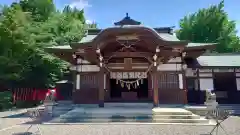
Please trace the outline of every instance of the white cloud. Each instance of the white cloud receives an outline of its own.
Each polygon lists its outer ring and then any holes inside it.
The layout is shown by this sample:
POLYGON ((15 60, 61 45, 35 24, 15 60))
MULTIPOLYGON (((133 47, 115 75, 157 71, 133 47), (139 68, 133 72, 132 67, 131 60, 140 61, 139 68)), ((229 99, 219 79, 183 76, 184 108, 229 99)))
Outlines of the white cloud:
POLYGON ((77 0, 73 1, 73 2, 69 4, 71 8, 75 8, 73 7, 80 9, 85 9, 89 7, 91 7, 91 6, 88 2, 87 0, 77 0))
POLYGON ((86 23, 88 24, 92 24, 94 22, 92 20, 88 20, 87 18, 86 23))

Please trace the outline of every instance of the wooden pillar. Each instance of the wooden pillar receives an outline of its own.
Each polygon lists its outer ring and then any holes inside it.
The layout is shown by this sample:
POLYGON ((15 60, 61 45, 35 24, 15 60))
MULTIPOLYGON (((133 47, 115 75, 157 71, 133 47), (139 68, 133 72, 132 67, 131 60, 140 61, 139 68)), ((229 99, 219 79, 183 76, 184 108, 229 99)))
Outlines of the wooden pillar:
POLYGON ((184 100, 184 104, 187 104, 188 103, 188 99, 187 94, 188 96, 187 91, 188 91, 187 88, 186 75, 185 70, 182 69, 182 78, 183 88, 185 96, 184 100))
POLYGON ((185 99, 184 97, 184 103, 187 104, 188 103, 188 99, 187 94, 188 96, 187 91, 187 85, 186 78, 186 74, 185 70, 187 69, 187 65, 184 59, 185 55, 184 53, 184 56, 182 52, 181 55, 181 65, 182 79, 182 84, 185 96, 184 94, 185 99), (185 68, 184 66, 185 64, 185 68))
POLYGON ((72 94, 71 96, 73 103, 75 99, 74 93, 75 95, 76 87, 76 70, 72 70, 71 73, 72 73, 73 83, 72 91, 71 95, 72 94))
POLYGON ((159 103, 159 97, 158 93, 159 95, 158 86, 158 78, 157 69, 155 66, 153 69, 152 76, 153 81, 152 79, 153 83, 153 103, 154 107, 157 107, 159 103))
POLYGON ((152 80, 152 74, 150 73, 148 73, 147 77, 148 75, 148 99, 153 99, 153 88, 152 83, 153 85, 152 80))
POLYGON ((105 87, 104 82, 105 84, 104 79, 104 68, 101 67, 99 72, 98 75, 98 83, 99 89, 98 87, 99 93, 98 91, 99 95, 99 107, 104 107, 104 98, 105 94, 104 85, 105 87))

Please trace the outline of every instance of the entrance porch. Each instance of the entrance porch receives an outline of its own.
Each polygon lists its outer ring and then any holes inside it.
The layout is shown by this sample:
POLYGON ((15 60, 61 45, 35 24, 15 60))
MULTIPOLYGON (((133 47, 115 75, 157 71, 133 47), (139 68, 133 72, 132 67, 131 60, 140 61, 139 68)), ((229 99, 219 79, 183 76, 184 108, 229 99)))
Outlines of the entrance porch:
MULTIPOLYGON (((156 72, 154 75, 150 73, 144 78, 136 82, 136 79, 126 79, 118 80, 106 73, 103 76, 99 77, 99 73, 85 73, 80 76, 81 80, 80 85, 81 89, 77 91, 74 91, 73 98, 74 103, 79 104, 100 104, 100 97, 103 97, 102 104, 111 102, 128 103, 126 102, 137 103, 154 103, 154 88, 153 84, 154 84, 153 78, 155 75, 158 83, 155 87, 157 87, 155 94, 159 94, 155 96, 158 103, 154 106, 158 106, 158 104, 187 104, 186 97, 186 92, 184 89, 180 89, 181 85, 182 85, 180 80, 182 79, 180 73, 162 72, 156 72), (131 82, 130 88, 120 81, 131 82), (99 87, 98 81, 102 82, 101 86, 105 89, 101 92, 101 90, 99 87), (98 80, 98 78, 102 78, 102 80, 98 80)), ((121 71, 117 73, 122 73, 121 71)))

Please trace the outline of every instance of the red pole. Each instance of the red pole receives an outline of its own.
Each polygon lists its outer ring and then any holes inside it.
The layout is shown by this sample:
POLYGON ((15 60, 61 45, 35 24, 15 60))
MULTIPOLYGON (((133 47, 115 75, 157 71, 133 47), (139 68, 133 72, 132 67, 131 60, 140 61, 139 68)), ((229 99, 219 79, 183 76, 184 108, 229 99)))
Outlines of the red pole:
POLYGON ((23 102, 24 98, 24 88, 22 88, 21 91, 21 99, 23 102))
POLYGON ((16 97, 18 101, 19 99, 19 89, 17 87, 16 92, 16 97))
POLYGON ((25 102, 26 98, 26 88, 23 88, 23 99, 25 102))

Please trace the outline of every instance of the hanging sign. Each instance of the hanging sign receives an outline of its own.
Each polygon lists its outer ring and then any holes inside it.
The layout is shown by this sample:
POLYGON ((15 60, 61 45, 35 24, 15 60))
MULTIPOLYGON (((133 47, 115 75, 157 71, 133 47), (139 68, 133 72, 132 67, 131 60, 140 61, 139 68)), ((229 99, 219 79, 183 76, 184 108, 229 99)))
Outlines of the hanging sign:
POLYGON ((128 79, 143 78, 147 78, 147 73, 145 72, 111 72, 110 74, 110 78, 113 79, 128 79))

